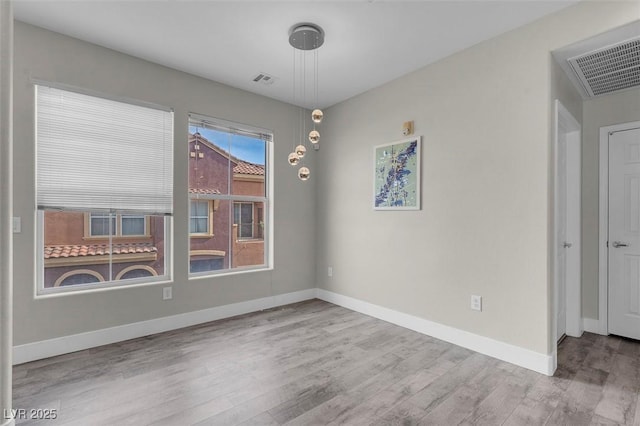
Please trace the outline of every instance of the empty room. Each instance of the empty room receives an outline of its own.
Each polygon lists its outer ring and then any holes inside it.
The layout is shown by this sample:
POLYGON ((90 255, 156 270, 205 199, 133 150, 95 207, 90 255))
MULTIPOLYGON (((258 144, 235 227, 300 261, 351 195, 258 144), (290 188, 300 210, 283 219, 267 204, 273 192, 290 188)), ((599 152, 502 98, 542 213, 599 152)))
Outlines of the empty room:
POLYGON ((320 1, 0 0, 0 426, 31 425, 503 425, 640 425, 640 2, 601 0, 320 1))

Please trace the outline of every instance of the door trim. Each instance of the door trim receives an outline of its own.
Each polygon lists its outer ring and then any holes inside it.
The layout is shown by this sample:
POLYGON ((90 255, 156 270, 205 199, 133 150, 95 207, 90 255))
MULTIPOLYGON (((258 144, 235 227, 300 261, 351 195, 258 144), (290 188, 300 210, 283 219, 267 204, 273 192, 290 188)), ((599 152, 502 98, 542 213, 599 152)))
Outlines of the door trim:
POLYGON ((608 189, 609 167, 609 136, 614 133, 640 127, 640 121, 631 122, 601 127, 599 144, 600 149, 599 162, 599 258, 598 262, 599 266, 599 272, 598 283, 599 287, 598 296, 598 333, 604 335, 608 335, 608 249, 607 245, 608 239, 608 222, 609 196, 608 189))
POLYGON ((575 189, 576 193, 567 192, 567 216, 573 218, 567 228, 567 233, 571 235, 575 249, 571 258, 578 262, 578 270, 566 280, 566 335, 577 337, 582 336, 583 328, 581 305, 581 268, 580 264, 581 252, 581 125, 559 100, 555 100, 555 118, 553 175, 554 181, 553 188, 554 194, 552 252, 553 307, 552 324, 553 348, 557 348, 557 325, 558 301, 556 297, 557 281, 556 276, 557 264, 557 253, 560 243, 557 239, 557 214, 556 210, 558 203, 556 198, 558 193, 556 186, 558 181, 558 169, 557 165, 558 153, 558 139, 561 129, 565 129, 567 136, 567 184, 575 189))

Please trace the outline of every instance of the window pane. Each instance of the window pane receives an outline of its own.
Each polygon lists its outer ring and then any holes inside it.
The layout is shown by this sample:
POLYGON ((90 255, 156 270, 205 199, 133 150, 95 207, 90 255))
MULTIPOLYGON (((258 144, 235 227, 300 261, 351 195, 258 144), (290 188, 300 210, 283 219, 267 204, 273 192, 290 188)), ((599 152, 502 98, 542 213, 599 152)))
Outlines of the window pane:
POLYGON ((229 180, 232 164, 229 154, 230 135, 228 133, 190 126, 188 138, 189 150, 189 194, 208 195, 229 194, 229 180))
POLYGON ((254 223, 253 212, 253 203, 243 202, 238 202, 234 204, 234 223, 237 227, 237 238, 253 238, 254 223))
POLYGON ((206 218, 195 218, 193 219, 192 220, 192 233, 207 233, 208 231, 208 219, 206 218))
POLYGON ((195 234, 206 234, 210 232, 209 227, 209 200, 192 200, 190 204, 190 216, 191 214, 190 223, 190 233, 195 234))
POLYGON ((145 217, 136 215, 121 215, 121 231, 122 235, 134 235, 136 236, 141 235, 145 235, 146 232, 145 227, 145 217))
MULTIPOLYGON (((208 235, 204 234, 198 235, 193 231, 190 240, 190 272, 194 273, 220 270, 229 268, 230 262, 230 210, 232 203, 227 200, 216 200, 213 204, 213 226, 212 233, 208 235)), ((194 231, 207 229, 209 222, 209 218, 196 218, 192 217, 190 222, 191 229, 194 231)))
POLYGON ((238 135, 231 135, 230 152, 235 161, 233 168, 232 194, 237 195, 264 196, 265 190, 266 142, 258 138, 238 135))
MULTIPOLYGON (((73 285, 87 285, 132 278, 133 271, 127 275, 127 271, 142 270, 149 272, 148 277, 165 275, 165 220, 170 220, 162 216, 148 216, 150 235, 134 239, 114 235, 110 240, 85 240, 85 212, 70 212, 44 211, 43 216, 44 246, 43 258, 44 262, 44 288, 49 288, 73 285)), ((95 223, 99 222, 97 217, 95 223)))
POLYGON ((193 203, 195 206, 195 210, 193 215, 199 217, 207 217, 208 215, 208 201, 204 201, 200 200, 201 201, 196 201, 193 203))
POLYGON ((234 208, 234 212, 240 213, 240 224, 234 224, 234 229, 237 229, 238 237, 233 240, 232 249, 232 268, 266 265, 265 248, 265 224, 263 215, 264 209, 264 203, 260 202, 255 203, 243 202, 236 202, 234 208))
POLYGON ((91 213, 90 222, 90 232, 91 236, 102 236, 115 235, 116 231, 116 219, 115 215, 104 214, 98 213, 91 213))
POLYGON ((192 273, 212 271, 223 269, 224 262, 224 258, 220 257, 208 259, 201 259, 191 260, 190 265, 190 272, 192 273))
MULTIPOLYGON (((149 278, 165 275, 166 266, 165 261, 165 221, 170 219, 164 216, 155 216, 151 215, 145 217, 148 222, 149 236, 145 235, 132 241, 132 239, 120 239, 115 236, 112 240, 112 246, 113 260, 111 273, 114 280, 125 280, 139 278, 149 278)), ((130 216, 131 221, 136 221, 140 224, 140 217, 130 216)), ((143 231, 144 234, 144 217, 142 217, 143 231)))

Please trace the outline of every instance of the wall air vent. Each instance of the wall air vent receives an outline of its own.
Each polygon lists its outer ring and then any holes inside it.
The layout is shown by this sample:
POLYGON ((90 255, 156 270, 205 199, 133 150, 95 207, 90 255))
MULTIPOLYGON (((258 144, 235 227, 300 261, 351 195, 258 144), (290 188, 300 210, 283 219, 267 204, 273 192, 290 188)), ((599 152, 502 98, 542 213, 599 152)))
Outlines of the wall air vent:
POLYGON ((634 87, 640 86, 640 37, 624 41, 566 59, 589 97, 607 94, 634 87))
POLYGON ((273 84, 277 79, 277 78, 271 75, 264 73, 259 73, 251 80, 256 83, 260 83, 268 86, 273 84))

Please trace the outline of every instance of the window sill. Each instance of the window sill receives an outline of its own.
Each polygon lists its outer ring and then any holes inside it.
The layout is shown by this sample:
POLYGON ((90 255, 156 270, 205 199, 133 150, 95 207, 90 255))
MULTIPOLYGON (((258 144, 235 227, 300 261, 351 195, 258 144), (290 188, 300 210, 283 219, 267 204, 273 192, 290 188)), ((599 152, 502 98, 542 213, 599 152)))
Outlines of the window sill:
POLYGON ((143 287, 161 285, 173 285, 174 283, 173 279, 168 276, 159 276, 157 280, 149 281, 122 283, 122 281, 118 281, 104 282, 99 284, 70 286, 66 287, 59 287, 41 288, 36 290, 35 299, 45 299, 66 296, 79 295, 83 294, 96 293, 121 289, 126 289, 143 287))
POLYGON ((258 272, 266 272, 274 270, 273 266, 259 265, 258 266, 232 269, 228 269, 217 271, 210 271, 194 273, 189 273, 188 281, 197 280, 211 278, 215 278, 235 275, 258 272))
MULTIPOLYGON (((124 236, 120 235, 114 235, 110 238, 113 240, 122 240, 151 239, 153 236, 146 234, 148 235, 128 235, 124 236)), ((81 239, 91 241, 101 241, 99 240, 109 241, 109 236, 85 236, 81 239)))

